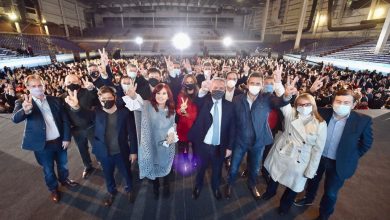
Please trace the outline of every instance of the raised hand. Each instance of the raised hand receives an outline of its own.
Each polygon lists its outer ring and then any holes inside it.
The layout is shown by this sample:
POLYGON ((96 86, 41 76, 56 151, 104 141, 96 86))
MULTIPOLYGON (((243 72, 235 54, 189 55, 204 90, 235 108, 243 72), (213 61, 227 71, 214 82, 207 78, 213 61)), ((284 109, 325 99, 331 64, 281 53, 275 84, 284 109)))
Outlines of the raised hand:
POLYGON ((169 72, 173 71, 174 67, 172 60, 171 62, 171 58, 169 55, 168 60, 164 55, 165 64, 166 62, 167 69, 169 72))
POLYGON ((136 95, 137 84, 132 80, 131 80, 129 89, 126 91, 125 92, 126 95, 133 99, 136 99, 137 93, 136 95))
POLYGON ((207 80, 206 78, 206 80, 202 82, 201 87, 202 90, 206 92, 210 91, 211 84, 211 80, 207 80))
POLYGON ((99 48, 98 51, 100 55, 100 57, 101 65, 103 65, 105 67, 108 65, 109 61, 108 56, 105 50, 105 47, 104 49, 103 47, 102 52, 99 48))
POLYGON ((192 70, 191 64, 189 60, 190 59, 185 59, 184 64, 185 69, 189 72, 193 71, 192 70))
POLYGON ((181 101, 182 101, 180 106, 180 110, 182 114, 186 115, 187 114, 186 109, 188 108, 187 101, 188 103, 188 99, 187 97, 184 101, 183 97, 181 97, 181 101))
POLYGON ((23 94, 24 100, 22 104, 22 109, 23 107, 24 112, 28 114, 32 109, 33 105, 32 104, 32 96, 31 94, 29 95, 24 94, 24 96, 23 94))
POLYGON ((310 92, 314 93, 315 92, 319 90, 324 84, 323 81, 328 77, 326 76, 322 77, 318 77, 312 85, 310 89, 310 92))
POLYGON ((93 83, 89 81, 88 77, 85 77, 85 79, 82 78, 83 87, 90 91, 94 89, 94 87, 93 83))
POLYGON ((296 94, 297 94, 297 88, 295 86, 299 78, 297 77, 294 78, 293 82, 289 82, 291 81, 290 77, 287 78, 287 83, 285 87, 285 92, 284 96, 286 97, 290 97, 296 94))
POLYGON ((245 73, 248 73, 250 69, 246 61, 244 64, 244 68, 243 69, 245 73))
POLYGON ((277 65, 276 68, 277 69, 273 71, 275 83, 279 83, 283 80, 282 79, 283 65, 277 65))
POLYGON ((73 90, 75 91, 70 91, 69 90, 68 95, 65 99, 65 102, 73 109, 78 109, 80 108, 79 103, 79 101, 77 95, 77 90, 73 90))

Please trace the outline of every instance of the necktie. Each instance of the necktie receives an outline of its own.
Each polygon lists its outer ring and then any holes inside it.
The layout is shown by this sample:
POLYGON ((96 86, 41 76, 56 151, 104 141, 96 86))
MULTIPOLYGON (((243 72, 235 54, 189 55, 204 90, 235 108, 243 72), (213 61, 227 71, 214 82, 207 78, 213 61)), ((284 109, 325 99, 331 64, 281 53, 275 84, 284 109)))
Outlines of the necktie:
POLYGON ((213 131, 212 140, 211 144, 214 145, 219 145, 219 135, 220 131, 219 124, 219 114, 218 105, 218 101, 215 101, 214 106, 213 123, 213 131))

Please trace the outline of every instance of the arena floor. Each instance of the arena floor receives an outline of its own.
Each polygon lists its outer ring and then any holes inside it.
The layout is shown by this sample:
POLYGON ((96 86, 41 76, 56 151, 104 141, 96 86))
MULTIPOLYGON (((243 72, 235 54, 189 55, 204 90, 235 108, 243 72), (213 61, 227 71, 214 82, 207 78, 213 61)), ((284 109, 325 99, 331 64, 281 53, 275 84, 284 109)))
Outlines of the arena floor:
MULTIPOLYGON (((81 160, 74 143, 69 151, 69 161, 70 177, 81 184, 78 188, 70 190, 62 188, 62 199, 59 204, 53 204, 49 199, 49 194, 45 186, 40 167, 36 163, 33 153, 21 150, 20 146, 24 124, 15 125, 8 119, 10 115, 0 115, 0 191, 0 219, 14 220, 33 219, 41 220, 50 219, 128 219, 176 219, 181 220, 194 219, 314 219, 318 214, 319 196, 314 205, 306 209, 293 206, 288 215, 280 217, 276 210, 283 190, 280 186, 277 196, 267 202, 263 201, 255 202, 247 189, 245 180, 241 178, 234 187, 233 196, 230 200, 215 201, 209 185, 205 186, 198 200, 194 201, 191 197, 194 180, 194 175, 184 177, 176 172, 172 174, 171 197, 167 199, 154 200, 152 192, 152 186, 147 180, 135 182, 137 197, 134 204, 129 204, 123 193, 123 188, 119 187, 120 193, 111 208, 103 207, 102 200, 106 192, 101 170, 99 170, 86 181, 81 178, 82 169, 81 160)), ((357 173, 347 182, 340 192, 336 210, 331 219, 388 219, 390 215, 390 137, 389 133, 390 125, 390 113, 386 111, 365 111, 374 117, 374 146, 361 160, 357 173)), ((265 183, 261 178, 257 187, 263 192, 265 188, 265 183)), ((208 174, 206 178, 208 184, 210 179, 208 174)), ((120 175, 116 178, 120 180, 120 175)))

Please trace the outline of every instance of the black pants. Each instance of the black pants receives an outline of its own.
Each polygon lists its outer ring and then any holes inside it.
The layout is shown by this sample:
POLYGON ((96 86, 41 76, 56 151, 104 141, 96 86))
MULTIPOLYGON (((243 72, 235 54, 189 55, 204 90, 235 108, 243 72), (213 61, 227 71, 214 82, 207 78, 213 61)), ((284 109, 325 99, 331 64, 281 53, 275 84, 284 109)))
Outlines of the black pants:
MULTIPOLYGON (((178 149, 179 153, 183 155, 187 160, 188 158, 188 156, 190 145, 192 146, 192 144, 190 142, 186 141, 179 141, 178 144, 178 149)), ((193 146, 192 148, 193 158, 195 157, 195 152, 193 146)))
POLYGON ((211 164, 212 170, 212 176, 211 183, 213 191, 217 190, 219 188, 221 180, 224 157, 225 152, 220 149, 221 148, 220 146, 216 146, 204 144, 203 143, 200 147, 203 149, 199 151, 199 164, 196 177, 196 186, 198 189, 202 189, 206 170, 208 168, 209 164, 211 164))
POLYGON ((91 127, 83 129, 72 129, 72 134, 77 146, 83 163, 85 168, 87 169, 92 168, 92 162, 91 157, 89 151, 89 147, 88 142, 92 145, 94 138, 94 126, 91 126, 91 127))
POLYGON ((163 181, 163 186, 169 186, 170 178, 169 176, 171 175, 169 174, 163 177, 155 178, 155 180, 152 180, 153 184, 154 191, 158 191, 160 186, 160 179, 164 180, 163 181))
MULTIPOLYGON (((290 188, 286 187, 286 188, 281 198, 280 203, 279 209, 284 212, 288 212, 293 203, 295 198, 298 193, 291 190, 290 188)), ((267 194, 271 196, 274 196, 276 193, 279 183, 270 178, 269 183, 268 181, 267 189, 265 194, 267 194)))

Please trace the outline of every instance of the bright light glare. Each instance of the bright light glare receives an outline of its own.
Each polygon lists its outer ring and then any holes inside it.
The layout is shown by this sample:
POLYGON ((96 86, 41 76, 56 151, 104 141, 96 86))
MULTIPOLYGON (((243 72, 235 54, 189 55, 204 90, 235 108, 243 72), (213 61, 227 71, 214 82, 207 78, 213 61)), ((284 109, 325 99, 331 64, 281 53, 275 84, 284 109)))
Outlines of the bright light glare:
POLYGON ((191 45, 191 40, 189 36, 187 34, 183 33, 178 33, 172 38, 172 42, 175 48, 179 50, 183 50, 187 48, 191 45))
POLYGON ((328 24, 327 23, 327 15, 321 15, 319 21, 320 25, 328 24))
POLYGON ((233 41, 231 37, 225 37, 223 40, 223 45, 227 47, 230 47, 228 46, 232 45, 233 41))
POLYGON ((385 9, 382 7, 378 7, 380 8, 376 8, 374 12, 374 17, 375 19, 379 18, 383 18, 385 14, 385 9))
POLYGON ((139 37, 136 37, 135 39, 135 43, 139 45, 143 44, 143 38, 139 37))
POLYGON ((10 14, 9 12, 8 17, 13 21, 17 20, 17 15, 13 12, 11 13, 10 14))

